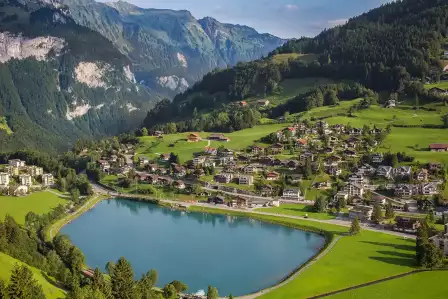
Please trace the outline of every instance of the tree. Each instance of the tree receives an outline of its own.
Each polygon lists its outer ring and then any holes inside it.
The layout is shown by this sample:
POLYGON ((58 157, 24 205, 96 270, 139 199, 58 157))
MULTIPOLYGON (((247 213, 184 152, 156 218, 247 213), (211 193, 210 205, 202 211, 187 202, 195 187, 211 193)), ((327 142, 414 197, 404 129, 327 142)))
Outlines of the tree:
POLYGON ((186 291, 188 288, 189 287, 185 284, 177 280, 175 280, 170 283, 171 284, 175 287, 175 288, 177 292, 177 293, 181 293, 186 291))
POLYGON ((349 232, 350 235, 356 235, 360 233, 361 229, 360 225, 360 221, 359 221, 358 217, 355 217, 352 221, 351 226, 349 232))
POLYGON ((327 208, 327 200, 322 196, 318 196, 315 201, 314 206, 314 210, 317 212, 322 213, 320 212, 325 212, 327 208))
POLYGON ((134 281, 132 268, 129 262, 122 256, 118 261, 114 268, 113 273, 111 278, 112 290, 112 294, 115 299, 129 299, 133 298, 134 281))
POLYGON ((163 291, 163 297, 166 299, 176 299, 177 297, 177 291, 175 287, 171 284, 168 284, 164 286, 163 291))
POLYGON ((443 260, 444 256, 442 250, 432 242, 428 239, 428 226, 425 221, 419 228, 417 232, 416 247, 416 258, 418 265, 424 268, 435 268, 443 266, 443 260))
POLYGON ((207 294, 207 299, 218 299, 219 297, 218 290, 214 287, 209 285, 208 287, 207 294))
POLYGON ((388 202, 386 206, 385 213, 385 217, 386 219, 390 219, 394 218, 395 215, 391 201, 388 201, 388 202))
POLYGON ((417 108, 419 108, 420 104, 419 106, 419 96, 420 95, 416 94, 414 96, 414 106, 417 108))
POLYGON ((141 136, 144 136, 142 137, 147 136, 148 136, 148 131, 146 127, 143 127, 140 131, 141 136))
POLYGON ((343 208, 345 208, 347 203, 346 204, 346 199, 343 197, 339 197, 336 203, 336 208, 339 213, 343 208))
POLYGON ((2 280, 0 280, 0 299, 6 299, 6 295, 7 295, 5 282, 2 280))
POLYGON ((232 294, 231 292, 228 297, 228 299, 234 299, 233 295, 232 294))
POLYGON ((8 294, 8 299, 45 299, 45 296, 43 292, 42 288, 33 277, 33 274, 29 268, 25 266, 20 266, 16 264, 11 274, 10 282, 5 292, 8 294))
POLYGON ((79 203, 80 192, 78 188, 72 188, 70 191, 71 199, 75 204, 79 203))
POLYGON ((111 276, 113 275, 113 272, 115 265, 113 262, 109 261, 106 265, 105 268, 108 274, 111 276))
POLYGON ((382 220, 383 219, 381 207, 379 203, 375 203, 373 210, 372 219, 375 223, 379 224, 382 220))

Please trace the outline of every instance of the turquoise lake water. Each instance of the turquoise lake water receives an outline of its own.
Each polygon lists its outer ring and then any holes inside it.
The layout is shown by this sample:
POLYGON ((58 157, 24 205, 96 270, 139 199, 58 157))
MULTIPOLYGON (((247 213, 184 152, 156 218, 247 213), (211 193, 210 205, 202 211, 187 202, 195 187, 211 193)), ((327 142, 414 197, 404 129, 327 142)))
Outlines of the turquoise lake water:
POLYGON ((178 211, 151 204, 120 199, 101 201, 97 206, 63 228, 60 232, 69 236, 74 244, 84 252, 87 265, 93 268, 98 267, 103 270, 108 261, 115 261, 123 255, 132 263, 136 278, 151 269, 157 270, 159 277, 158 285, 162 286, 176 279, 186 283, 189 287, 188 292, 195 293, 207 289, 208 284, 218 288, 220 295, 239 295, 248 294, 274 285, 286 277, 289 273, 312 257, 325 243, 324 238, 316 234, 258 221, 249 218, 178 211))

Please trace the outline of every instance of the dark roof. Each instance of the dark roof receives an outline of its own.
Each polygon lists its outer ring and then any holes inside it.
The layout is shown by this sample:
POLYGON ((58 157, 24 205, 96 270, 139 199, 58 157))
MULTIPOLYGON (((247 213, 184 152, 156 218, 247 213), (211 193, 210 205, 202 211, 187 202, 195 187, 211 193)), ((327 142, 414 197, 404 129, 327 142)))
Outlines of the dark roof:
POLYGON ((431 144, 429 145, 430 149, 446 149, 448 148, 448 144, 431 144))

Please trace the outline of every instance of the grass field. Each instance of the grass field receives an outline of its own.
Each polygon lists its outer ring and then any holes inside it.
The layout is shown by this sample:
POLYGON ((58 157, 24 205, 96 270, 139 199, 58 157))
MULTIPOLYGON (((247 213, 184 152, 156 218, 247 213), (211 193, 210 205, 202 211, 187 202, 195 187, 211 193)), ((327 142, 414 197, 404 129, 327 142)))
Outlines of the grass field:
MULTIPOLYGON (((208 144, 208 141, 203 141, 195 143, 190 143, 185 140, 189 133, 181 133, 177 134, 164 135, 163 141, 154 137, 141 137, 142 145, 137 150, 137 156, 144 155, 150 158, 156 158, 159 154, 173 152, 178 154, 182 163, 192 159, 194 153, 201 153, 208 144), (171 143, 175 146, 170 147, 171 143)), ((231 149, 243 149, 254 144, 255 141, 287 126, 287 124, 276 124, 272 125, 260 125, 256 127, 227 134, 225 136, 230 137, 231 141, 225 143, 213 141, 210 142, 210 146, 214 147, 218 147, 221 145, 231 149)), ((200 135, 204 138, 208 137, 210 133, 201 132, 200 135)))
POLYGON ((31 211, 35 212, 37 214, 44 214, 48 212, 52 209, 56 207, 60 204, 65 204, 67 200, 49 192, 43 191, 33 193, 24 197, 0 196, 0 219, 4 219, 5 215, 8 214, 12 216, 19 224, 24 224, 26 214, 31 211))
POLYGON ((321 219, 326 220, 335 218, 335 216, 325 213, 317 213, 313 211, 313 207, 309 205, 295 204, 283 204, 279 207, 265 208, 255 209, 258 211, 270 213, 276 213, 286 215, 295 216, 299 216, 304 217, 306 214, 310 218, 317 219, 321 219))
MULTIPOLYGON (((415 241, 385 234, 367 231, 362 231, 360 235, 352 237, 348 236, 343 236, 334 247, 327 254, 289 283, 259 298, 265 299, 301 299, 341 289, 379 279, 407 272, 414 269, 415 241)), ((347 232, 348 228, 334 225, 303 220, 258 215, 209 209, 196 207, 192 207, 191 210, 215 213, 229 213, 237 215, 253 217, 261 220, 278 222, 287 225, 310 227, 325 230, 337 235, 347 232)))
POLYGON ((443 299, 447 297, 448 289, 448 285, 439 282, 448 281, 448 271, 436 271, 432 272, 424 272, 405 277, 390 281, 385 282, 351 291, 349 291, 328 297, 332 299, 374 299, 378 298, 385 299, 396 299, 400 298, 413 299, 429 298, 434 299, 443 299))
POLYGON ((442 81, 442 82, 431 84, 425 84, 425 89, 429 89, 437 87, 438 88, 444 89, 448 89, 448 81, 442 81))
POLYGON ((298 59, 303 61, 307 63, 314 62, 312 61, 318 60, 319 56, 316 54, 309 54, 291 53, 288 53, 284 54, 278 54, 276 55, 272 58, 274 62, 279 63, 287 62, 290 59, 298 59))
MULTIPOLYGON (((50 299, 54 299, 66 297, 65 296, 64 292, 60 289, 56 287, 45 278, 41 271, 33 267, 29 267, 32 271, 34 273, 34 277, 42 287, 47 298, 50 299)), ((11 271, 12 271, 16 263, 23 264, 23 263, 5 254, 0 252, 0 279, 6 282, 9 281, 11 271)))

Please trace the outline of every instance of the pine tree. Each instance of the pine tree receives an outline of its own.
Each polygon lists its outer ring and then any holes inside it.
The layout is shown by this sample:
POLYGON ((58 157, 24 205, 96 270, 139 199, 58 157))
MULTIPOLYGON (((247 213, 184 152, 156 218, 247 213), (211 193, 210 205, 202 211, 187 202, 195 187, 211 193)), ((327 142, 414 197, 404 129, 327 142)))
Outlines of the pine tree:
POLYGON ((16 264, 11 274, 10 282, 6 290, 8 295, 8 299, 46 299, 44 294, 41 286, 33 279, 33 274, 29 268, 25 266, 20 266, 16 264))
POLYGON ((315 211, 320 213, 321 212, 325 212, 327 208, 327 203, 326 199, 322 196, 318 196, 315 201, 314 205, 314 209, 315 211))
POLYGON ((383 219, 381 207, 379 203, 375 203, 373 211, 372 219, 375 223, 379 224, 382 220, 383 219))
POLYGON ((424 258, 425 252, 424 246, 429 242, 428 237, 428 232, 427 227, 424 222, 418 229, 417 231, 416 246, 416 259, 417 263, 419 266, 423 266, 424 262, 424 258))
POLYGON ((231 294, 233 293, 230 293, 228 299, 234 299, 233 295, 231 294))
POLYGON ((6 294, 7 296, 6 290, 6 286, 4 281, 2 280, 0 280, 0 299, 6 299, 6 294))
POLYGON ((168 284, 164 286, 163 291, 163 297, 166 299, 176 299, 177 297, 177 291, 175 287, 171 284, 168 284))
POLYGON ((351 226, 349 232, 350 235, 356 235, 360 233, 361 229, 360 225, 360 221, 359 221, 358 217, 355 217, 352 221, 351 226))
POLYGON ((386 206, 385 217, 386 219, 390 219, 394 218, 395 214, 393 208, 392 203, 389 201, 386 206))
POLYGON ((207 295, 207 299, 218 299, 219 297, 218 290, 216 288, 209 285, 208 288, 207 295))
POLYGON ((133 276, 134 276, 132 268, 129 262, 122 256, 118 261, 114 268, 113 273, 111 278, 112 286, 112 294, 115 299, 128 299, 133 298, 134 279, 133 276))

